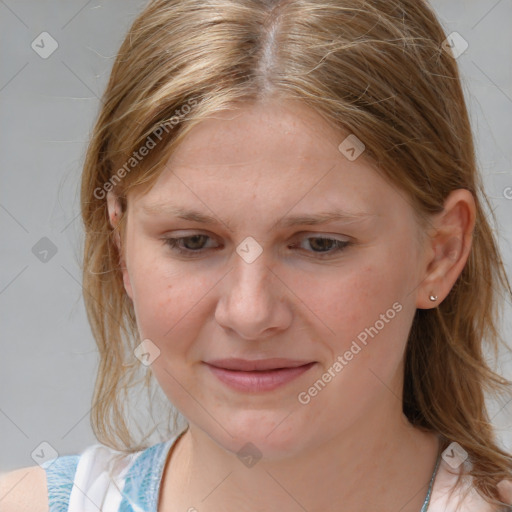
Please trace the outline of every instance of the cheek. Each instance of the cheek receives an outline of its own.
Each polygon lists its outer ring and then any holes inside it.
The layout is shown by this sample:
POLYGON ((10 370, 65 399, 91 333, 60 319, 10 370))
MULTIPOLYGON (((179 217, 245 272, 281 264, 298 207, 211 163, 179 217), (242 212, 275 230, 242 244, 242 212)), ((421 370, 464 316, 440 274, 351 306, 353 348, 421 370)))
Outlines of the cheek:
POLYGON ((320 286, 305 282, 304 288, 311 290, 308 294, 308 303, 321 320, 314 323, 321 328, 318 338, 324 353, 329 355, 322 362, 322 366, 302 391, 306 394, 301 396, 306 400, 311 399, 311 410, 315 410, 315 422, 347 427, 368 409, 384 402, 386 398, 400 392, 394 385, 401 374, 401 367, 411 320, 415 310, 404 303, 405 287, 396 269, 368 266, 360 266, 356 271, 327 281, 320 286))
POLYGON ((198 338, 203 320, 203 313, 202 309, 204 304, 201 300, 208 288, 204 280, 195 273, 178 270, 167 261, 145 258, 143 254, 139 254, 138 258, 134 258, 133 263, 136 270, 133 274, 132 283, 136 298, 134 306, 140 339, 148 339, 158 347, 159 355, 151 364, 151 370, 168 399, 181 410, 187 410, 187 405, 190 401, 190 396, 186 391, 190 386, 190 369, 186 361, 193 362, 194 340, 198 338))
POLYGON ((337 410, 345 413, 333 413, 338 421, 349 421, 342 416, 351 410, 351 415, 356 415, 378 399, 382 392, 394 388, 395 379, 401 374, 400 365, 403 358, 408 334, 415 309, 408 290, 406 275, 409 271, 405 264, 398 266, 391 250, 386 258, 381 249, 379 258, 374 254, 372 261, 378 261, 377 265, 359 260, 352 268, 340 268, 340 272, 322 280, 315 276, 302 282, 302 289, 307 291, 307 303, 318 319, 312 321, 318 328, 314 333, 318 334, 318 341, 325 356, 316 377, 329 382, 316 403, 319 409, 329 409, 329 403, 336 403, 340 406, 337 410))
POLYGON ((387 329, 399 315, 396 310, 401 307, 392 305, 398 303, 403 306, 404 288, 401 278, 396 269, 398 265, 389 266, 382 262, 379 266, 363 265, 354 265, 351 269, 340 267, 339 272, 333 271, 323 277, 318 274, 300 278, 300 288, 294 287, 300 298, 304 297, 303 302, 314 315, 307 313, 312 322, 321 328, 321 334, 325 333, 325 340, 339 340, 335 344, 337 350, 342 349, 361 332, 377 323, 377 327, 381 329, 383 320, 387 329), (381 321, 381 314, 386 316, 381 321))
POLYGON ((182 325, 186 325, 190 329, 187 316, 194 310, 198 311, 200 307, 200 299, 204 295, 208 285, 203 278, 192 272, 186 272, 162 257, 150 257, 141 250, 133 255, 131 263, 131 281, 134 294, 134 307, 140 334, 145 338, 154 339, 157 344, 163 339, 170 340, 178 338, 178 334, 182 325))

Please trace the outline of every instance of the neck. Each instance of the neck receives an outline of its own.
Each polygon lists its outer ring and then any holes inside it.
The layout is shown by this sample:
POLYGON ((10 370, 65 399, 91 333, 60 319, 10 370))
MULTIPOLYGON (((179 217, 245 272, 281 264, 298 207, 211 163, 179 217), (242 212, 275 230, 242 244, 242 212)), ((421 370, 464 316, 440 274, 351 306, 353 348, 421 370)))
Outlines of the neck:
POLYGON ((399 510, 403 512, 419 512, 424 501, 438 454, 438 437, 414 428, 401 413, 394 422, 365 421, 331 439, 327 439, 289 458, 269 459, 263 458, 250 468, 242 464, 237 455, 221 447, 200 429, 192 425, 178 441, 162 483, 161 510, 197 510, 201 512, 226 511, 248 512, 278 510, 283 512, 308 511, 340 511, 361 512, 371 510, 399 510))

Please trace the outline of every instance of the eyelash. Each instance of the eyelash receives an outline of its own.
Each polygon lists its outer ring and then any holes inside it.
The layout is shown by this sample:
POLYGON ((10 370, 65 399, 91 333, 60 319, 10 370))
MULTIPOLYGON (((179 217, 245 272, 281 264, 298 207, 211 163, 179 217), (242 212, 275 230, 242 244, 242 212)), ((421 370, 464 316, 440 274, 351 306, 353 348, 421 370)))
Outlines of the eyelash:
MULTIPOLYGON (((209 236, 202 234, 197 234, 185 237, 169 238, 164 238, 164 244, 180 255, 192 258, 199 256, 204 252, 204 249, 194 250, 181 248, 178 244, 181 241, 196 237, 204 237, 211 239, 209 236)), ((350 242, 327 237, 308 237, 304 240, 313 239, 334 242, 335 247, 334 250, 316 252, 312 251, 318 258, 325 258, 341 252, 346 248, 352 244, 350 242)))

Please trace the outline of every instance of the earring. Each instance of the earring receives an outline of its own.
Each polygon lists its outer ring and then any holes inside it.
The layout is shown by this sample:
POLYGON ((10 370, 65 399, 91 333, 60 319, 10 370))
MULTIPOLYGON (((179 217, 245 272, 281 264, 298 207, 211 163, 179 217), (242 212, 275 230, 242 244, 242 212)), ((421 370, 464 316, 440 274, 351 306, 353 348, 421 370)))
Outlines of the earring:
POLYGON ((429 297, 431 301, 436 301, 438 298, 437 294, 436 296, 430 295, 430 297, 429 297))

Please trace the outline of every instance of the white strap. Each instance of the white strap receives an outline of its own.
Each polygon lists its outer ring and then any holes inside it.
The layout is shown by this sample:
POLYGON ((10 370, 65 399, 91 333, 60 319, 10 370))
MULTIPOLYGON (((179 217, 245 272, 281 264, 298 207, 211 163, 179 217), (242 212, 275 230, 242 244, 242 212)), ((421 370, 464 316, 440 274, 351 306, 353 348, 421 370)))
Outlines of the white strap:
POLYGON ((454 490, 458 475, 463 466, 454 469, 447 464, 443 459, 440 463, 438 474, 434 483, 432 498, 427 512, 442 512, 455 511, 462 512, 493 512, 495 508, 478 495, 473 485, 473 479, 467 475, 462 476, 461 486, 454 490), (471 489, 466 499, 462 502, 462 497, 463 493, 467 488, 471 489))
POLYGON ((123 488, 126 474, 130 466, 141 453, 139 452, 127 455, 117 462, 112 457, 120 453, 100 444, 95 444, 85 449, 80 456, 75 475, 74 482, 70 497, 68 512, 98 512, 98 510, 113 512, 118 511, 123 497, 121 493, 123 488))

